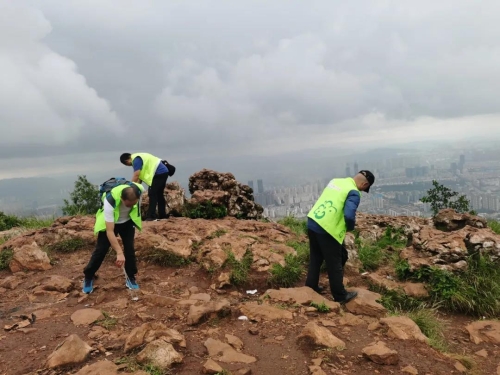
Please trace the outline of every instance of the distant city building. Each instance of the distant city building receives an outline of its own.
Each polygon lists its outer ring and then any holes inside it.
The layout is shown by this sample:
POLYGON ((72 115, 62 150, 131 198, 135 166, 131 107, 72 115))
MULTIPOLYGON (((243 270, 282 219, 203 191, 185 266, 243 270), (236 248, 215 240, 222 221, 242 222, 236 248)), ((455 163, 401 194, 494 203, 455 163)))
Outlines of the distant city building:
POLYGON ((253 181, 254 180, 250 180, 249 182, 248 180, 248 186, 253 189, 254 188, 253 181))
POLYGON ((347 177, 351 177, 351 171, 350 166, 348 163, 346 166, 345 172, 345 176, 347 177))
POLYGON ((464 168, 465 162, 465 155, 461 154, 463 155, 460 155, 460 157, 458 167, 462 173, 464 168))
POLYGON ((354 163, 354 169, 353 173, 355 173, 359 172, 359 167, 357 161, 354 163))
POLYGON ((258 179, 257 181, 258 189, 258 193, 260 194, 264 193, 263 181, 262 179, 258 179))

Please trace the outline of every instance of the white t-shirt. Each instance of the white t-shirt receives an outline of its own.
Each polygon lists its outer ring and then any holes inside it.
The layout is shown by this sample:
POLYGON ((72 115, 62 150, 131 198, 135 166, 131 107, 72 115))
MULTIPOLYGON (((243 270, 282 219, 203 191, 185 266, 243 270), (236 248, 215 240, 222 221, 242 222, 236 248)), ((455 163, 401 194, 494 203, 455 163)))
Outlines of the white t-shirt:
MULTIPOLYGON (((117 221, 116 224, 120 224, 126 222, 130 219, 129 214, 132 208, 133 207, 127 207, 123 204, 120 204, 120 202, 116 203, 121 205, 119 205, 119 216, 117 221)), ((104 214, 105 222, 109 222, 113 223, 114 221, 114 209, 108 201, 107 199, 104 199, 104 214)))

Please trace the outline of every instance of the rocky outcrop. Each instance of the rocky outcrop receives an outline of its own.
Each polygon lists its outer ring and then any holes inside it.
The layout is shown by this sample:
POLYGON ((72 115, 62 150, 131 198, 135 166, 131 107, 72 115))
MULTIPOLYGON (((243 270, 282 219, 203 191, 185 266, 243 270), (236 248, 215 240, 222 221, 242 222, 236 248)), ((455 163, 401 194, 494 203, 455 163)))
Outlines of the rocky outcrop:
POLYGON ((192 175, 189 179, 189 190, 192 196, 188 203, 194 205, 205 204, 211 200, 213 205, 226 207, 228 216, 246 219, 261 219, 264 208, 255 202, 253 196, 253 190, 247 185, 239 184, 232 173, 222 173, 206 169, 204 169, 192 175))
POLYGON ((442 209, 434 218, 434 226, 441 230, 449 231, 453 231, 461 229, 467 226, 483 229, 488 227, 487 222, 484 218, 467 213, 458 213, 452 209, 442 209))
MULTIPOLYGON (((367 241, 376 241, 382 238, 387 228, 391 227, 400 232, 404 237, 400 239, 407 242, 407 247, 400 253, 400 257, 408 262, 411 271, 424 267, 434 266, 449 271, 464 271, 467 267, 467 260, 471 254, 487 255, 494 261, 500 259, 500 236, 487 227, 487 222, 482 218, 468 214, 459 214, 452 210, 441 210, 434 219, 426 219, 414 217, 396 217, 358 214, 356 229, 361 239, 367 241)), ((349 253, 349 264, 358 266, 357 253, 357 247, 352 234, 348 234, 345 241, 345 246, 349 253)))
MULTIPOLYGON (((221 268, 231 252, 236 260, 240 262, 247 251, 251 251, 253 255, 252 269, 258 272, 266 272, 274 263, 284 265, 286 254, 296 254, 296 250, 286 244, 290 241, 296 240, 297 236, 286 227, 276 223, 267 223, 251 220, 240 220, 229 217, 215 221, 173 217, 167 220, 143 223, 143 231, 136 231, 135 244, 137 256, 144 260, 165 265, 177 265, 190 261, 198 262, 203 268, 213 271, 221 268)), ((41 250, 42 246, 49 249, 66 247, 73 251, 81 249, 92 250, 95 245, 95 238, 93 232, 94 220, 93 216, 76 216, 58 218, 51 227, 35 231, 26 232, 0 245, 0 252, 4 249, 13 249, 14 259, 10 267, 16 271, 27 269, 36 270, 46 270, 51 268, 50 261, 46 253, 41 250)), ((55 286, 51 289, 70 290, 63 285, 55 286)))

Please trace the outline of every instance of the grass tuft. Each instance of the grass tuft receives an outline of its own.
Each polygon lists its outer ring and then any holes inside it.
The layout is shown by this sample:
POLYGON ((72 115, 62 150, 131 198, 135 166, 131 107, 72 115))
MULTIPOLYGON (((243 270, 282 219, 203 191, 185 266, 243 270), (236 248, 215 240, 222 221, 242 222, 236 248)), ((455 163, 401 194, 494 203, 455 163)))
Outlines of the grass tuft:
POLYGON ((147 250, 142 257, 146 262, 164 267, 175 267, 184 266, 190 264, 190 260, 182 257, 171 252, 160 249, 155 248, 147 250))
POLYGON ((103 311, 102 312, 103 316, 104 314, 104 319, 102 319, 96 322, 96 325, 98 325, 108 330, 114 327, 115 327, 118 322, 118 319, 111 317, 107 312, 103 311))
POLYGON ((272 265, 270 272, 270 276, 267 282, 274 287, 285 287, 285 288, 293 286, 297 282, 299 281, 305 271, 303 264, 300 258, 291 254, 285 255, 285 267, 278 263, 272 265))
POLYGON ((405 247, 407 243, 407 238, 402 229, 401 228, 397 229, 392 227, 387 227, 381 238, 376 241, 363 241, 359 236, 355 239, 358 246, 358 255, 365 271, 374 271, 384 264, 385 264, 391 259, 396 259, 399 250, 405 247))
POLYGON ((253 262, 253 255, 251 250, 247 250, 241 260, 242 261, 237 261, 232 251, 228 251, 228 257, 225 264, 227 266, 231 269, 230 278, 231 283, 236 286, 244 284, 248 280, 248 276, 251 266, 253 262))
POLYGON ((71 253, 76 251, 86 246, 87 242, 81 238, 77 237, 73 237, 75 238, 71 238, 60 241, 54 244, 49 246, 49 250, 51 251, 63 253, 71 253))
POLYGON ((424 335, 429 338, 429 345, 437 350, 443 352, 447 351, 448 347, 444 334, 446 327, 445 322, 441 321, 437 316, 436 310, 427 308, 428 309, 419 309, 411 311, 407 314, 409 318, 413 320, 418 326, 424 335))
POLYGON ((13 250, 10 248, 6 248, 0 251, 0 270, 4 270, 9 268, 9 264, 11 261, 13 257, 13 250))
POLYGON ((493 230, 496 234, 500 234, 500 222, 492 220, 491 219, 488 223, 489 228, 493 230))
POLYGON ((293 216, 288 216, 278 221, 278 223, 287 227, 293 232, 297 235, 302 235, 307 233, 307 220, 305 219, 300 219, 296 218, 293 216))

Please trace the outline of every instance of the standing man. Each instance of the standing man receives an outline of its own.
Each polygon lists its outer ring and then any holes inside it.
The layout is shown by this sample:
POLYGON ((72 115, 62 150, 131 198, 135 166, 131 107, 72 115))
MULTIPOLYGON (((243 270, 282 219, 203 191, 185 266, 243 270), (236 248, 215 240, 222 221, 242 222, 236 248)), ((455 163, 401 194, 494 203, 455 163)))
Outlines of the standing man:
POLYGON ((368 193, 375 180, 374 176, 370 171, 362 170, 353 177, 332 179, 308 214, 308 234, 310 245, 310 260, 308 273, 305 285, 318 292, 322 291, 318 284, 322 262, 326 262, 331 292, 335 302, 346 303, 357 296, 357 292, 346 292, 343 283, 343 268, 347 259, 342 245, 347 231, 352 231, 355 226, 356 211, 360 202, 360 190, 368 193))
POLYGON ((89 295, 93 290, 93 284, 94 276, 100 267, 108 251, 110 246, 114 249, 117 255, 115 264, 119 267, 124 267, 128 277, 126 285, 129 289, 139 289, 135 277, 137 270, 134 246, 135 227, 141 230, 142 226, 139 203, 139 199, 144 189, 142 185, 132 182, 132 186, 125 184, 116 186, 108 193, 102 195, 103 207, 98 210, 96 214, 96 220, 94 228, 94 234, 97 234, 97 244, 89 262, 84 270, 85 278, 83 284, 83 292, 89 295), (121 237, 123 245, 123 251, 118 241, 117 234, 121 237))
POLYGON ((152 221, 156 220, 156 208, 158 205, 158 219, 166 219, 170 216, 166 214, 166 201, 164 195, 164 190, 168 177, 169 169, 163 164, 161 159, 148 153, 137 153, 133 154, 127 153, 123 153, 120 157, 121 163, 127 166, 133 166, 134 173, 131 181, 138 183, 145 182, 148 186, 149 206, 146 221, 152 221))

